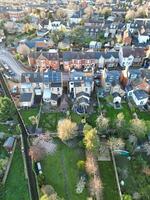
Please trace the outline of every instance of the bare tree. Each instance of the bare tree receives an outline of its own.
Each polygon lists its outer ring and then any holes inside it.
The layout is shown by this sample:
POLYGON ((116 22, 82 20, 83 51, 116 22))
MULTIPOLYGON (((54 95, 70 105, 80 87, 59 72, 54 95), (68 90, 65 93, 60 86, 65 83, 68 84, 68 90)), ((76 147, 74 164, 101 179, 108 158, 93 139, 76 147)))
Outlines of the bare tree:
POLYGON ((56 13, 56 17, 59 19, 66 19, 68 17, 66 11, 64 9, 60 8, 58 9, 57 9, 56 13))
POLYGON ((85 163, 85 167, 88 174, 93 175, 95 174, 97 169, 95 163, 94 159, 92 155, 93 154, 88 153, 88 156, 85 163))
POLYGON ((110 148, 110 149, 117 150, 122 149, 123 148, 125 144, 121 138, 119 138, 111 137, 108 141, 107 143, 110 148))
POLYGON ((125 17, 126 21, 133 20, 135 17, 135 11, 133 10, 128 10, 125 17))
POLYGON ((50 185, 43 185, 41 188, 42 193, 47 195, 48 196, 49 196, 55 193, 55 192, 54 188, 50 185))
POLYGON ((62 121, 61 119, 58 123, 57 132, 58 130, 58 137, 63 141, 69 140, 69 139, 73 138, 76 134, 77 129, 77 125, 74 121, 73 123, 70 119, 63 119, 62 121))
POLYGON ((93 12, 93 8, 91 6, 87 6, 89 7, 85 8, 85 11, 84 11, 87 18, 90 18, 92 16, 93 12))
POLYGON ((37 145, 34 145, 30 147, 29 151, 29 155, 30 155, 32 160, 35 161, 39 161, 43 159, 46 153, 44 148, 41 147, 37 145))
POLYGON ((109 124, 110 120, 109 119, 105 117, 101 114, 97 119, 96 121, 96 125, 97 127, 98 133, 106 133, 109 127, 109 124))
POLYGON ((143 6, 141 6, 137 9, 136 13, 136 17, 144 17, 142 18, 147 17, 147 13, 146 10, 147 12, 147 7, 143 6))

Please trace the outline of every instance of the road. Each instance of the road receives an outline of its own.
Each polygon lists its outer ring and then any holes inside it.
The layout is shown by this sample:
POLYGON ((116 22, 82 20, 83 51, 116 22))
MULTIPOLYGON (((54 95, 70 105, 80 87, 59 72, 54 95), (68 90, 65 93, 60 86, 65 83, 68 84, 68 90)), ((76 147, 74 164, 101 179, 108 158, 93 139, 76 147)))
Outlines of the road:
POLYGON ((6 50, 4 49, 0 49, 0 63, 2 63, 2 65, 6 63, 11 70, 12 71, 16 74, 17 79, 20 79, 22 73, 26 72, 28 71, 24 69, 22 65, 21 67, 21 64, 20 64, 14 59, 12 54, 6 50))
POLYGON ((36 179, 34 172, 32 169, 32 161, 28 153, 29 153, 29 147, 28 138, 28 134, 25 126, 19 111, 17 109, 10 93, 7 87, 6 83, 2 74, 0 72, 0 77, 1 83, 7 97, 9 97, 12 101, 16 109, 17 116, 18 118, 18 122, 20 126, 22 134, 23 144, 24 151, 25 157, 25 161, 27 170, 28 180, 28 184, 31 196, 31 200, 39 200, 37 188, 36 179))

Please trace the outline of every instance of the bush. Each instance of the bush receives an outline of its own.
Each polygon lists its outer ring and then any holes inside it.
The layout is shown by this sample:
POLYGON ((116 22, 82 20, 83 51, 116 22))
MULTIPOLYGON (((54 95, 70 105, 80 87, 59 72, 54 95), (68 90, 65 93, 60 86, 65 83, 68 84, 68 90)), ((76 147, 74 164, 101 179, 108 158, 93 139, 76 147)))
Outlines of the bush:
POLYGON ((81 160, 80 159, 77 163, 77 166, 79 170, 83 171, 85 168, 85 161, 81 160))
POLYGON ((42 187, 42 185, 45 185, 45 176, 42 174, 40 174, 37 176, 38 180, 39 187, 42 187))

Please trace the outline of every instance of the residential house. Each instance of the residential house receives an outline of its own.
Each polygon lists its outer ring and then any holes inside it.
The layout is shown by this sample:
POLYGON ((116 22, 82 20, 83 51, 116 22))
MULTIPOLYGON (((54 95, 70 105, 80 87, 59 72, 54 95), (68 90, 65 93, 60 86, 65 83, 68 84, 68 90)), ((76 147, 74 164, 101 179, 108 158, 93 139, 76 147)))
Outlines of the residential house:
POLYGON ((113 94, 112 92, 113 99, 113 103, 116 109, 119 108, 120 108, 121 102, 121 97, 119 93, 115 92, 113 94))
POLYGON ((94 51, 90 52, 64 52, 63 55, 63 62, 64 70, 68 71, 72 69, 73 68, 77 69, 81 69, 89 66, 93 66, 97 65, 99 68, 103 68, 105 66, 109 67, 113 67, 117 66, 119 61, 118 52, 114 51, 102 52, 96 51, 92 52, 94 51))
POLYGON ((17 9, 19 8, 15 9, 11 8, 12 9, 7 10, 8 16, 9 14, 9 19, 13 21, 18 21, 24 18, 25 16, 25 12, 21 9, 17 9))
POLYGON ((138 36, 138 41, 141 45, 141 43, 145 43, 145 44, 149 41, 150 37, 146 32, 142 33, 139 33, 138 36))
POLYGON ((39 30, 44 29, 51 30, 51 21, 48 19, 44 19, 40 21, 42 22, 39 23, 39 28, 38 26, 39 30))
POLYGON ((126 84, 125 90, 127 97, 132 97, 134 89, 133 88, 132 84, 128 84, 127 86, 126 84))
POLYGON ((18 53, 25 56, 29 55, 31 52, 36 51, 46 50, 53 47, 53 41, 51 39, 41 38, 35 38, 37 39, 28 40, 24 39, 26 40, 21 40, 18 45, 17 50, 18 53))
POLYGON ((36 33, 38 37, 42 37, 46 36, 49 32, 49 30, 42 28, 44 29, 37 30, 36 33))
POLYGON ((69 23, 72 24, 80 24, 81 20, 82 22, 82 16, 81 18, 82 14, 81 11, 78 11, 74 13, 69 19, 69 23))
POLYGON ((117 70, 113 70, 109 71, 105 68, 104 68, 101 75, 101 86, 104 88, 105 92, 110 92, 113 84, 114 85, 120 84, 120 77, 121 73, 117 70))
POLYGON ((50 51, 52 52, 31 52, 28 57, 28 61, 30 66, 38 67, 40 70, 41 71, 46 71, 44 70, 49 69, 58 70, 59 68, 59 56, 58 52, 54 51, 50 51))
POLYGON ((148 95, 144 90, 134 90, 132 96, 133 100, 136 105, 137 106, 141 106, 145 105, 148 101, 149 96, 148 95))
POLYGON ((70 73, 69 90, 69 95, 73 101, 74 103, 74 105, 82 107, 83 109, 87 109, 87 108, 90 104, 90 97, 92 92, 94 88, 94 84, 93 77, 91 74, 89 77, 89 73, 80 71, 72 70, 70 73))
POLYGON ((28 107, 32 106, 35 101, 36 97, 40 98, 39 102, 40 102, 42 98, 44 102, 47 103, 51 103, 52 106, 56 106, 58 102, 58 100, 62 95, 63 91, 62 74, 61 72, 57 71, 48 70, 43 73, 37 72, 23 73, 21 79, 20 93, 21 93, 20 101, 20 105, 23 107, 29 106, 28 107))
POLYGON ((138 66, 141 65, 145 56, 145 53, 144 48, 140 47, 133 47, 129 46, 127 47, 121 47, 119 51, 119 62, 121 66, 122 67, 126 67, 134 65, 138 66))
POLYGON ((99 42, 95 41, 91 41, 89 44, 89 48, 92 49, 97 50, 101 48, 102 44, 99 42))
POLYGON ((33 106, 34 102, 34 94, 32 93, 24 93, 26 92, 22 93, 21 92, 19 101, 20 103, 20 107, 28 107, 26 108, 33 106))

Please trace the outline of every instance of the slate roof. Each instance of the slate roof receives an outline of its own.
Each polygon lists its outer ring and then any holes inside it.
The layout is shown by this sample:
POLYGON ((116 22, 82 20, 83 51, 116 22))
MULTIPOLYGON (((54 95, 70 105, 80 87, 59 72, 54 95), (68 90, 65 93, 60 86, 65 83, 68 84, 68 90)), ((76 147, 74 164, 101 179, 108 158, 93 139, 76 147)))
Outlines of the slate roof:
POLYGON ((89 100, 83 96, 81 98, 76 101, 80 104, 88 104, 89 106, 89 100))
POLYGON ((115 98, 116 97, 120 97, 120 94, 118 92, 114 92, 113 94, 112 92, 112 96, 115 98))
POLYGON ((116 85, 119 81, 120 77, 120 72, 116 70, 111 70, 113 71, 107 71, 107 72, 106 76, 107 74, 106 78, 106 82, 111 83, 111 85, 114 81, 116 85))
POLYGON ((32 97, 32 93, 21 93, 20 98, 20 102, 30 102, 32 97))
POLYGON ((108 59, 112 57, 113 56, 115 58, 119 58, 118 52, 117 51, 115 52, 111 51, 107 52, 98 52, 94 51, 96 52, 64 52, 63 55, 63 60, 65 61, 69 61, 73 59, 79 60, 86 59, 94 59, 98 60, 101 56, 105 58, 106 59, 108 59))
POLYGON ((133 90, 133 88, 131 84, 128 84, 125 88, 126 92, 129 92, 133 90))
POLYGON ((29 40, 25 40, 24 44, 25 43, 29 48, 35 48, 36 47, 36 43, 41 42, 43 42, 47 39, 45 38, 34 38, 36 39, 29 40))
POLYGON ((61 83, 59 82, 52 82, 51 85, 51 87, 61 87, 61 83))
POLYGON ((135 57, 144 57, 145 55, 144 48, 138 47, 122 47, 123 52, 123 56, 126 57, 130 57, 128 56, 133 55, 135 57))
POLYGON ((90 98, 89 94, 85 92, 79 92, 78 94, 77 92, 76 98, 79 98, 83 96, 90 98))
POLYGON ((136 90, 133 92, 137 99, 140 100, 144 99, 148 97, 148 95, 145 91, 141 90, 136 90))
POLYGON ((59 60, 59 54, 56 52, 53 53, 49 52, 31 52, 29 56, 31 58, 38 59, 40 56, 44 57, 49 60, 59 60))

